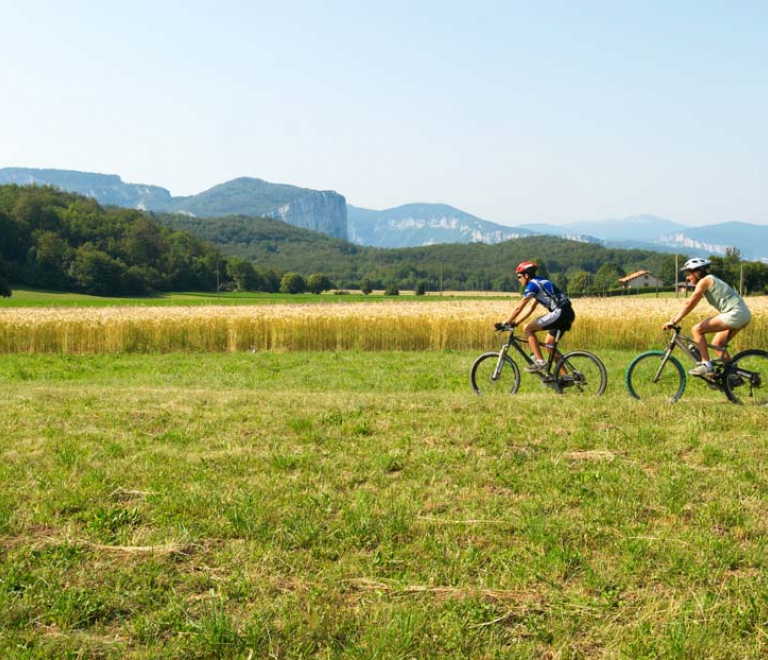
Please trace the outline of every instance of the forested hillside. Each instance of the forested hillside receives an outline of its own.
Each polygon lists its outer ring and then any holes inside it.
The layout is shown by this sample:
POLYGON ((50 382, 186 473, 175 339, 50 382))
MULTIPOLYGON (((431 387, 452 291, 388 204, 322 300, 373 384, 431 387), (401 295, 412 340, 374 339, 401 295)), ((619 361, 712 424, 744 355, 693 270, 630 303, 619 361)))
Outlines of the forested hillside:
POLYGON ((133 295, 153 291, 194 290, 214 291, 217 285, 217 269, 223 268, 219 250, 188 234, 166 227, 143 212, 113 207, 103 208, 93 199, 47 187, 6 185, 0 187, 0 293, 3 293, 3 273, 14 283, 53 289, 76 291, 100 295, 133 295))
MULTIPOLYGON (((598 245, 544 236, 523 237, 498 244, 447 244, 401 249, 368 248, 271 219, 236 216, 223 218, 196 218, 183 215, 156 215, 136 210, 100 206, 95 200, 49 187, 0 185, 0 295, 8 295, 8 283, 105 295, 128 295, 159 291, 181 291, 249 290, 298 292, 304 290, 396 288, 432 291, 447 290, 511 291, 518 288, 512 270, 522 260, 536 260, 544 272, 570 293, 602 293, 617 288, 619 276, 644 268, 670 284, 674 281, 674 255, 644 250, 609 249, 598 245)), ((753 262, 744 264, 745 289, 751 293, 764 291, 768 280, 768 265, 753 262)), ((715 270, 733 284, 738 284, 741 265, 736 251, 727 257, 714 259, 715 270)))
MULTIPOLYGON (((364 282, 378 289, 393 285, 406 289, 415 289, 421 283, 429 290, 516 290, 517 284, 513 274, 514 266, 521 261, 535 259, 554 280, 572 293, 602 293, 618 287, 618 277, 644 269, 661 278, 670 286, 675 282, 675 255, 650 250, 607 248, 597 244, 572 241, 550 236, 524 237, 493 245, 478 243, 444 244, 412 248, 388 249, 364 247, 270 219, 237 216, 222 218, 197 218, 179 215, 156 216, 163 223, 214 243, 227 255, 248 260, 259 268, 283 273, 293 271, 303 274, 324 273, 340 288, 359 288, 364 282)), ((744 265, 744 283, 746 291, 753 293, 765 291, 768 280, 768 265, 747 261, 744 265)), ((739 282, 741 264, 737 250, 726 257, 713 257, 713 270, 736 286, 739 282)), ((689 255, 680 254, 680 264, 689 255)))
POLYGON ((598 285, 604 289, 612 288, 621 274, 644 268, 673 283, 674 279, 674 256, 650 251, 607 249, 599 245, 576 242, 547 236, 525 237, 494 245, 478 244, 444 244, 412 248, 389 249, 364 247, 268 219, 239 217, 217 218, 197 218, 175 215, 162 215, 157 218, 169 226, 189 232, 199 238, 215 242, 225 254, 250 260, 260 267, 280 272, 295 271, 305 274, 323 272, 339 287, 356 288, 366 279, 377 289, 391 284, 410 290, 423 281, 429 290, 491 290, 508 291, 517 287, 512 271, 518 262, 533 258, 539 261, 554 279, 566 286, 571 279, 582 290, 598 285), (601 268, 603 281, 596 279, 601 268))

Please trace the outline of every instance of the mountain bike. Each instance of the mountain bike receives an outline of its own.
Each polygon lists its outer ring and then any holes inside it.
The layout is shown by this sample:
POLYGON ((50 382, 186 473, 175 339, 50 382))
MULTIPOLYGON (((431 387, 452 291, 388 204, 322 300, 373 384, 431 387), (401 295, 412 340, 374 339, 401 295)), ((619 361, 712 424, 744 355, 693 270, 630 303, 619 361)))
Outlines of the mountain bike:
MULTIPOLYGON (((588 351, 578 350, 563 354, 556 349, 563 332, 557 329, 554 342, 540 345, 549 352, 546 368, 531 375, 537 376, 542 384, 560 394, 602 396, 607 384, 607 372, 605 366, 598 357, 588 351)), ((521 372, 517 364, 509 352, 513 347, 527 366, 533 364, 533 357, 529 355, 529 345, 526 337, 515 335, 516 324, 499 324, 498 332, 509 332, 509 336, 498 352, 488 352, 481 355, 474 361, 470 371, 470 382, 475 392, 484 396, 506 396, 517 392, 520 386, 521 372)))
MULTIPOLYGON (((700 360, 699 352, 692 338, 682 334, 680 325, 670 328, 672 334, 666 350, 651 350, 638 355, 627 368, 625 375, 626 386, 631 396, 642 401, 657 401, 676 402, 681 398, 686 388, 687 374, 679 360, 671 353, 678 348, 695 364, 700 360)), ((731 402, 754 405, 768 405, 768 352, 758 349, 748 349, 738 353, 730 360, 721 358, 712 360, 713 374, 693 377, 702 380, 710 389, 722 391, 731 402)), ((727 341, 725 346, 706 345, 721 355, 727 355, 727 341)))

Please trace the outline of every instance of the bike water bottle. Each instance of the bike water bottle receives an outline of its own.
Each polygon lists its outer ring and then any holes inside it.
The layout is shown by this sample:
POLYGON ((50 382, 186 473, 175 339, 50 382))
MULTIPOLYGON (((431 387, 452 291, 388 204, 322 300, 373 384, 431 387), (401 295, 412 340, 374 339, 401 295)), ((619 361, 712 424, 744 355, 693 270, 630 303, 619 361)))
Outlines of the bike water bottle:
POLYGON ((701 361, 701 357, 700 352, 697 346, 692 343, 688 345, 688 349, 692 354, 693 355, 697 362, 701 361))

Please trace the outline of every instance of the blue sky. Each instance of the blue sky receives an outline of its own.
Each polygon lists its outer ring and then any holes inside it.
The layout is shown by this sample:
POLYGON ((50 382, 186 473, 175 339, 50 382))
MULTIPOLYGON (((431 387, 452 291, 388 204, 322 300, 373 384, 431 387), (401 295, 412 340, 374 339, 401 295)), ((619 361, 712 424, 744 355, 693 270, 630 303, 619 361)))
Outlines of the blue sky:
POLYGON ((342 193, 352 205, 380 209, 413 202, 440 202, 502 224, 599 220, 648 213, 691 225, 737 220, 768 225, 768 41, 768 2, 690 0, 497 2, 324 0, 241 1, 87 0, 20 2, 0 0, 0 166, 47 167, 119 174, 126 182, 159 184, 175 195, 193 194, 241 175, 342 193))

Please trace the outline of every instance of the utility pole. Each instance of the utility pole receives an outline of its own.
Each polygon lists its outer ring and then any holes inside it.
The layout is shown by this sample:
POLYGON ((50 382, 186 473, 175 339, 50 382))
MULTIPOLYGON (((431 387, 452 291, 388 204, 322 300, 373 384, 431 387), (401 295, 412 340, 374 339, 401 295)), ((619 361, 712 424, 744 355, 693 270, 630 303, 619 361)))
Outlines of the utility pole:
POLYGON ((740 276, 739 293, 742 297, 744 294, 744 266, 743 262, 740 262, 740 276))
POLYGON ((676 252, 675 257, 675 297, 677 298, 679 294, 679 256, 676 252))

